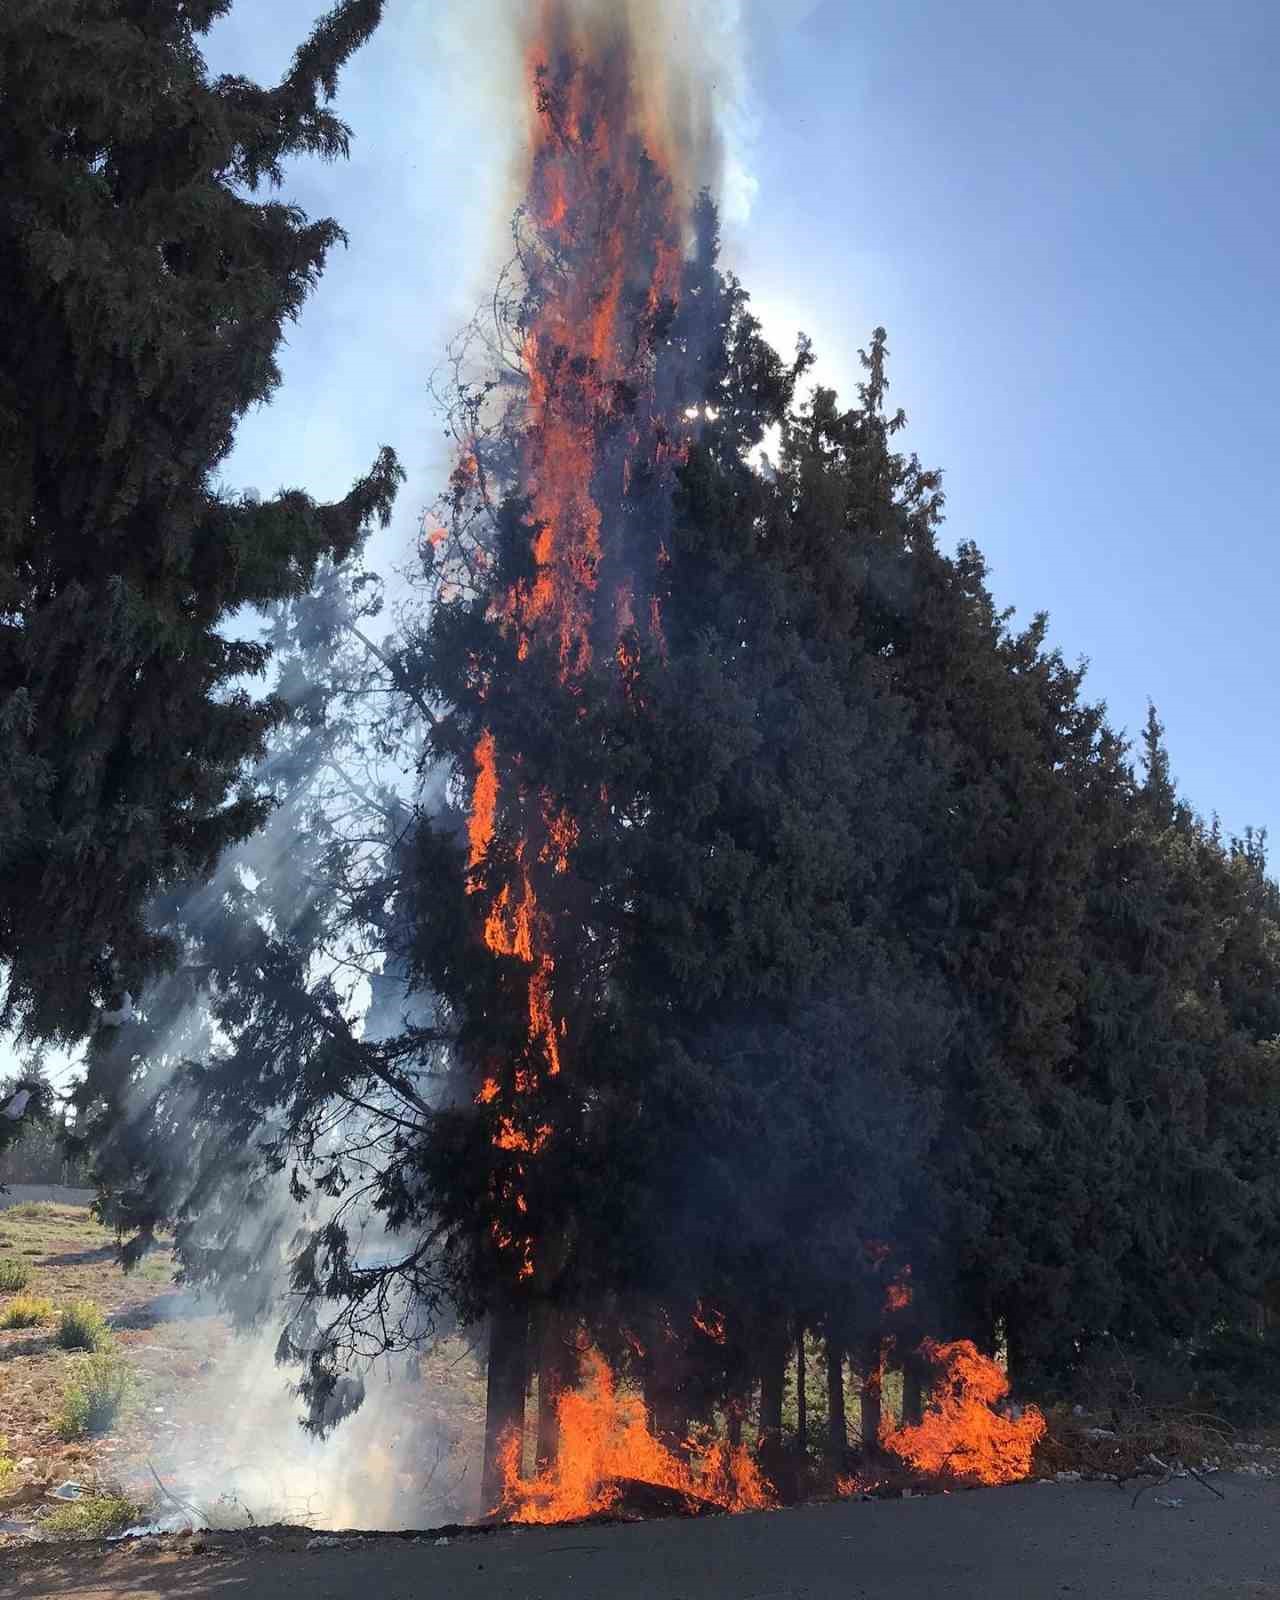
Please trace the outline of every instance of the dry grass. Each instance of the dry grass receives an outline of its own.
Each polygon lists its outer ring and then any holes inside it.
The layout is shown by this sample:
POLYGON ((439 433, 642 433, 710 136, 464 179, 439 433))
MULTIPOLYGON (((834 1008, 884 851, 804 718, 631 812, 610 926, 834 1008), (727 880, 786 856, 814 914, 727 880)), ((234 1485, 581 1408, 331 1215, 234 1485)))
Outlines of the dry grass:
MULTIPOLYGON (((169 1261, 148 1263, 152 1271, 125 1276, 115 1262, 112 1236, 83 1208, 42 1201, 0 1210, 0 1253, 15 1255, 30 1266, 30 1298, 50 1303, 50 1320, 35 1326, 0 1329, 0 1433, 9 1439, 8 1455, 15 1467, 0 1487, 0 1506, 39 1503, 50 1485, 71 1477, 90 1487, 118 1480, 118 1464, 130 1459, 131 1417, 103 1436, 69 1440, 58 1435, 67 1389, 85 1360, 60 1350, 51 1321, 74 1302, 91 1300, 109 1322, 122 1325, 112 1339, 141 1388, 153 1354, 138 1349, 152 1340, 160 1281, 172 1275, 169 1261)), ((190 1337, 183 1325, 175 1324, 172 1332, 179 1338, 190 1337)))
POLYGON ((92 1300, 76 1300, 64 1307, 60 1314, 55 1338, 60 1348, 70 1351, 77 1350, 95 1352, 106 1350, 111 1344, 110 1330, 100 1309, 92 1300))
POLYGON ((0 1293, 12 1293, 25 1289, 30 1280, 30 1269, 22 1262, 15 1259, 0 1260, 0 1293))
POLYGON ((24 1293, 14 1296, 0 1314, 0 1330, 25 1329, 40 1326, 53 1318, 53 1304, 50 1299, 24 1293))
POLYGON ((1094 1414, 1078 1414, 1064 1407, 1047 1413, 1048 1429, 1037 1450, 1037 1470, 1048 1477, 1060 1472, 1080 1473, 1081 1477, 1112 1480, 1123 1486, 1159 1477, 1158 1463, 1179 1471, 1239 1470, 1280 1476, 1280 1434, 1238 1430, 1222 1418, 1183 1407, 1133 1405, 1094 1414))
POLYGON ((117 1493, 106 1493, 87 1497, 58 1507, 42 1520, 42 1530, 45 1534, 63 1538, 85 1538, 100 1539, 122 1531, 139 1521, 144 1514, 142 1506, 127 1496, 117 1493))
POLYGON ((106 1433, 115 1423, 125 1403, 134 1391, 135 1383, 129 1362, 116 1351, 99 1349, 76 1368, 66 1388, 57 1421, 57 1432, 65 1441, 106 1433))

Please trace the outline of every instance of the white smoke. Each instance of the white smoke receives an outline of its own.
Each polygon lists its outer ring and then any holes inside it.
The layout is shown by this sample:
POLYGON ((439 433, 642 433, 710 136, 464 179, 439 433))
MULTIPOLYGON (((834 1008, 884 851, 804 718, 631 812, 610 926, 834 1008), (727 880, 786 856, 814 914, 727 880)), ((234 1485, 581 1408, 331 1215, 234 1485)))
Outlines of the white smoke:
POLYGON ((726 222, 738 226, 748 219, 758 186, 752 172, 752 151, 757 124, 749 87, 746 0, 554 0, 453 0, 434 8, 413 7, 415 46, 436 67, 448 63, 450 83, 449 126, 432 122, 424 130, 424 143, 455 151, 492 207, 497 255, 477 263, 486 283, 505 257, 508 218, 523 196, 527 139, 532 112, 525 60, 529 39, 540 34, 549 13, 560 15, 584 42, 611 32, 628 34, 636 54, 638 100, 671 136, 688 184, 712 188, 726 222))
MULTIPOLYGON (((286 1522, 322 1528, 405 1529, 474 1519, 481 1511, 474 1445, 456 1399, 429 1380, 416 1355, 385 1356, 363 1368, 364 1401, 325 1439, 306 1434, 298 1422, 298 1403, 275 1357, 275 1331, 265 1328, 259 1334, 234 1337, 217 1351, 175 1404, 149 1420, 148 1461, 167 1492, 214 1527, 286 1522)), ((195 1296, 184 1296, 175 1312, 197 1329, 216 1308, 195 1296)), ((475 1383, 477 1358, 464 1344, 449 1348, 448 1364, 475 1383)))

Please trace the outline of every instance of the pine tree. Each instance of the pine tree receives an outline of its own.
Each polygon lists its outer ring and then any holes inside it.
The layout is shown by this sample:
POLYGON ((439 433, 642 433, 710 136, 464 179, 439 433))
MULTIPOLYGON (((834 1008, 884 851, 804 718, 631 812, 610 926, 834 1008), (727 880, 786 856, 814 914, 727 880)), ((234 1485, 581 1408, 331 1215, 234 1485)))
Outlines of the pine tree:
POLYGON ((4 1017, 32 1038, 77 1039, 93 1027, 96 1006, 119 1009, 174 952, 147 924, 147 902, 170 886, 209 874, 223 849, 261 826, 270 804, 244 777, 285 708, 242 687, 266 665, 265 647, 224 631, 237 610, 303 592, 320 557, 350 554, 369 519, 387 520, 401 470, 389 448, 343 500, 322 506, 295 488, 264 502, 226 494, 213 478, 245 410, 268 399, 280 378, 274 353, 343 231, 259 192, 282 183, 284 162, 298 153, 345 156, 350 132, 328 108, 341 67, 378 25, 381 0, 344 0, 319 23, 278 85, 266 89, 237 76, 209 80, 196 42, 230 0, 13 0, 0 19, 0 277, 0 702, 0 959, 9 969, 4 1017))
MULTIPOLYGON (((890 458, 877 402, 845 416, 826 393, 794 417, 789 403, 808 350, 789 368, 765 345, 740 289, 715 268, 714 216, 708 211, 653 382, 678 417, 711 408, 690 444, 669 515, 626 478, 640 528, 663 530, 647 630, 637 625, 565 685, 558 655, 517 641, 505 623, 539 530, 514 498, 498 512, 494 559, 472 592, 437 605, 429 632, 414 648, 428 698, 449 705, 432 742, 473 783, 488 739, 507 756, 493 782, 502 804, 481 853, 436 825, 419 834, 416 971, 442 997, 458 1027, 457 1089, 433 1122, 422 1161, 446 1235, 455 1291, 466 1314, 518 1329, 537 1305, 568 1307, 607 1341, 611 1321, 644 1329, 641 1375, 668 1430, 778 1352, 780 1373, 796 1308, 817 1320, 861 1283, 866 1316, 884 1294, 866 1245, 893 1233, 932 1128, 933 1077, 946 1021, 938 990, 888 925, 895 878, 917 844, 933 778, 894 686, 880 614, 909 583, 916 548, 930 550, 936 480, 890 458), (486 909, 528 897, 530 879, 551 940, 555 1006, 567 1025, 550 1072, 547 1043, 529 1028, 529 951, 485 948, 486 909), (571 819, 568 867, 520 839, 526 794, 539 793, 541 815, 571 819), (747 460, 771 422, 787 428, 779 471, 763 475, 747 460), (697 1342, 691 1317, 704 1298, 726 1319, 720 1354, 697 1342)), ((520 1422, 524 1369, 503 1335, 506 1421, 520 1422)))
POLYGON ((443 1040, 428 1003, 413 994, 396 959, 403 942, 388 911, 403 865, 398 852, 411 818, 409 783, 423 712, 403 691, 371 629, 381 605, 379 586, 367 574, 325 566, 308 595, 272 610, 276 689, 292 707, 291 720, 271 733, 255 779, 276 805, 266 828, 225 854, 210 880, 176 889, 151 907, 155 924, 182 953, 178 964, 142 990, 134 1019, 94 1035, 84 1078, 76 1090, 75 1147, 92 1159, 99 1214, 121 1234, 126 1267, 143 1257, 161 1226, 172 1231, 186 1279, 215 1293, 242 1324, 277 1318, 280 1358, 298 1368, 310 1426, 327 1428, 360 1401, 360 1358, 372 1349, 413 1347, 429 1336, 443 1305, 427 1214, 417 1203, 416 1159, 443 1040), (365 1253, 371 1234, 388 1242, 372 1263, 365 1253))
POLYGON ((63 1164, 60 1140, 64 1119, 54 1114, 55 1096, 42 1063, 38 1059, 8 1077, 0 1086, 0 1191, 9 1183, 58 1182, 63 1164))
POLYGON ((945 772, 898 910, 913 946, 946 983, 957 1017, 942 1075, 945 1088, 941 1136, 930 1161, 934 1195, 929 1236, 920 1240, 915 1272, 942 1292, 935 1312, 941 1324, 992 1349, 1002 1324, 1016 1363, 1031 1334, 1027 1321, 1052 1320, 1064 1309, 1062 1242, 1080 1197, 1057 1148, 1065 1138, 1087 1138, 1064 1099, 1072 1041, 1071 1025, 1081 979, 1081 918, 1092 843, 1088 796, 1116 761, 1101 709, 1081 701, 1082 672, 1045 647, 1046 617, 1015 633, 989 597, 983 560, 975 546, 964 545, 953 561, 937 556, 931 573, 924 566, 896 651, 902 692, 913 704, 916 730, 945 772))
POLYGON ((1277 1099, 1276 891, 1251 840, 1226 847, 1178 795, 1154 706, 1143 731, 1142 771, 1118 788, 1098 831, 1088 904, 1086 985, 1082 997, 1076 1088, 1093 1112, 1075 1160, 1088 1163, 1091 1215, 1074 1242, 1070 1314, 1062 1316, 1049 1366, 1060 1372, 1103 1336, 1162 1355, 1174 1340, 1199 1337, 1222 1318, 1244 1319, 1277 1261, 1277 1188, 1266 1152, 1278 1149, 1277 1099))

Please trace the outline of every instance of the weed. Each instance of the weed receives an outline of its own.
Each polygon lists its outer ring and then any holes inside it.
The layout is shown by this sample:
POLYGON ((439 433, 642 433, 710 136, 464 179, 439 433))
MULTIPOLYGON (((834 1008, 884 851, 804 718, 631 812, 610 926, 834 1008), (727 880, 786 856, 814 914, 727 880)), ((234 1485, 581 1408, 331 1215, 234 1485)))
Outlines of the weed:
POLYGON ((49 1299, 24 1293, 14 1297, 0 1315, 0 1329, 22 1329, 35 1327, 52 1319, 54 1312, 53 1304, 49 1299))
POLYGON ((91 1300, 80 1300, 69 1303, 60 1316, 57 1333, 57 1342, 63 1349, 95 1352, 107 1349, 111 1342, 110 1332, 101 1311, 91 1300))
POLYGON ((133 1375, 125 1359, 115 1351, 101 1351, 90 1356, 77 1371, 66 1389, 56 1427, 59 1436, 66 1440, 107 1432, 134 1387, 133 1375))
POLYGON ((0 1292, 17 1292, 26 1288, 30 1280, 30 1268, 24 1263, 15 1259, 0 1260, 0 1292))
POLYGON ((9 1442, 7 1436, 0 1436, 0 1492, 4 1491, 16 1470, 16 1465, 14 1459, 8 1452, 9 1442))
POLYGON ((40 1523, 43 1533, 74 1537, 101 1538, 123 1530, 140 1519, 141 1507, 126 1497, 116 1494, 92 1495, 59 1507, 40 1523))
POLYGON ((174 1264, 167 1255, 156 1255, 145 1260, 135 1270, 135 1276, 145 1281, 160 1284, 171 1283, 174 1279, 174 1264))

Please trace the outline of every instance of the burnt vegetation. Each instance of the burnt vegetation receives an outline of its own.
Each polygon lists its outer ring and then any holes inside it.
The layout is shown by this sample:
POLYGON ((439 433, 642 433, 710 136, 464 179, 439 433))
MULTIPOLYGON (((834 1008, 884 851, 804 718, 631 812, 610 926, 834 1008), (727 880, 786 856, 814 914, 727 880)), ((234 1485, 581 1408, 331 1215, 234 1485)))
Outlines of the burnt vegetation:
POLYGON ((1004 1355, 1016 1396, 1068 1394, 1116 1350, 1247 1413, 1249 1376, 1275 1368, 1263 1325, 1280 1270, 1280 900, 1259 835, 1225 838, 1178 794, 1154 708, 1133 749, 1046 635, 997 607, 978 548, 944 549, 941 477, 900 449, 884 329, 870 335, 856 396, 800 388, 812 355, 771 350, 719 251, 714 203, 689 203, 635 121, 606 122, 630 78, 624 39, 607 39, 595 61, 548 47, 533 78, 541 120, 512 267, 454 367, 447 412, 461 447, 451 485, 423 522, 414 586, 387 619, 380 580, 359 567, 360 530, 388 512, 397 470, 389 454, 340 506, 231 504, 205 487, 240 413, 274 384, 271 350, 338 232, 237 192, 297 147, 338 153, 346 135, 316 101, 379 8, 339 5, 276 91, 204 79, 191 37, 223 7, 103 3, 0 24, 6 102, 33 109, 11 123, 7 182, 63 218, 40 227, 12 198, 0 221, 0 255, 41 313, 10 310, 0 409, 41 365, 41 405, 108 404, 73 374, 106 361, 68 286, 120 256, 111 294, 174 316, 113 354, 111 431, 68 415, 31 435, 6 416, 0 580, 0 719, 15 742, 0 785, 0 953, 9 964, 9 1007, 34 1040, 84 1035, 88 1005, 136 999, 136 1016, 93 1029, 74 1131, 130 1263, 171 1227, 187 1281, 214 1288, 246 1323, 276 1316, 313 1428, 329 1429, 360 1402, 366 1362, 460 1324, 490 1327, 486 1505, 511 1494, 531 1384, 540 1403, 531 1455, 555 1463, 564 1395, 598 1360, 641 1392, 648 1431, 677 1455, 712 1420, 734 1450, 751 1415, 761 1464, 776 1486, 881 1435, 881 1389, 891 1370, 910 1425, 938 1376, 938 1338, 1004 1355), (115 130, 80 64, 89 12, 190 117, 115 130), (264 646, 227 644, 215 626, 244 602, 271 606, 264 646), (271 699, 215 691, 271 661, 271 699), (58 475, 40 452, 56 436, 79 475, 58 475), (845 1417, 846 1369, 859 1375, 861 1417, 845 1417), (824 1391, 819 1437, 804 1410, 812 1386, 824 1391))

